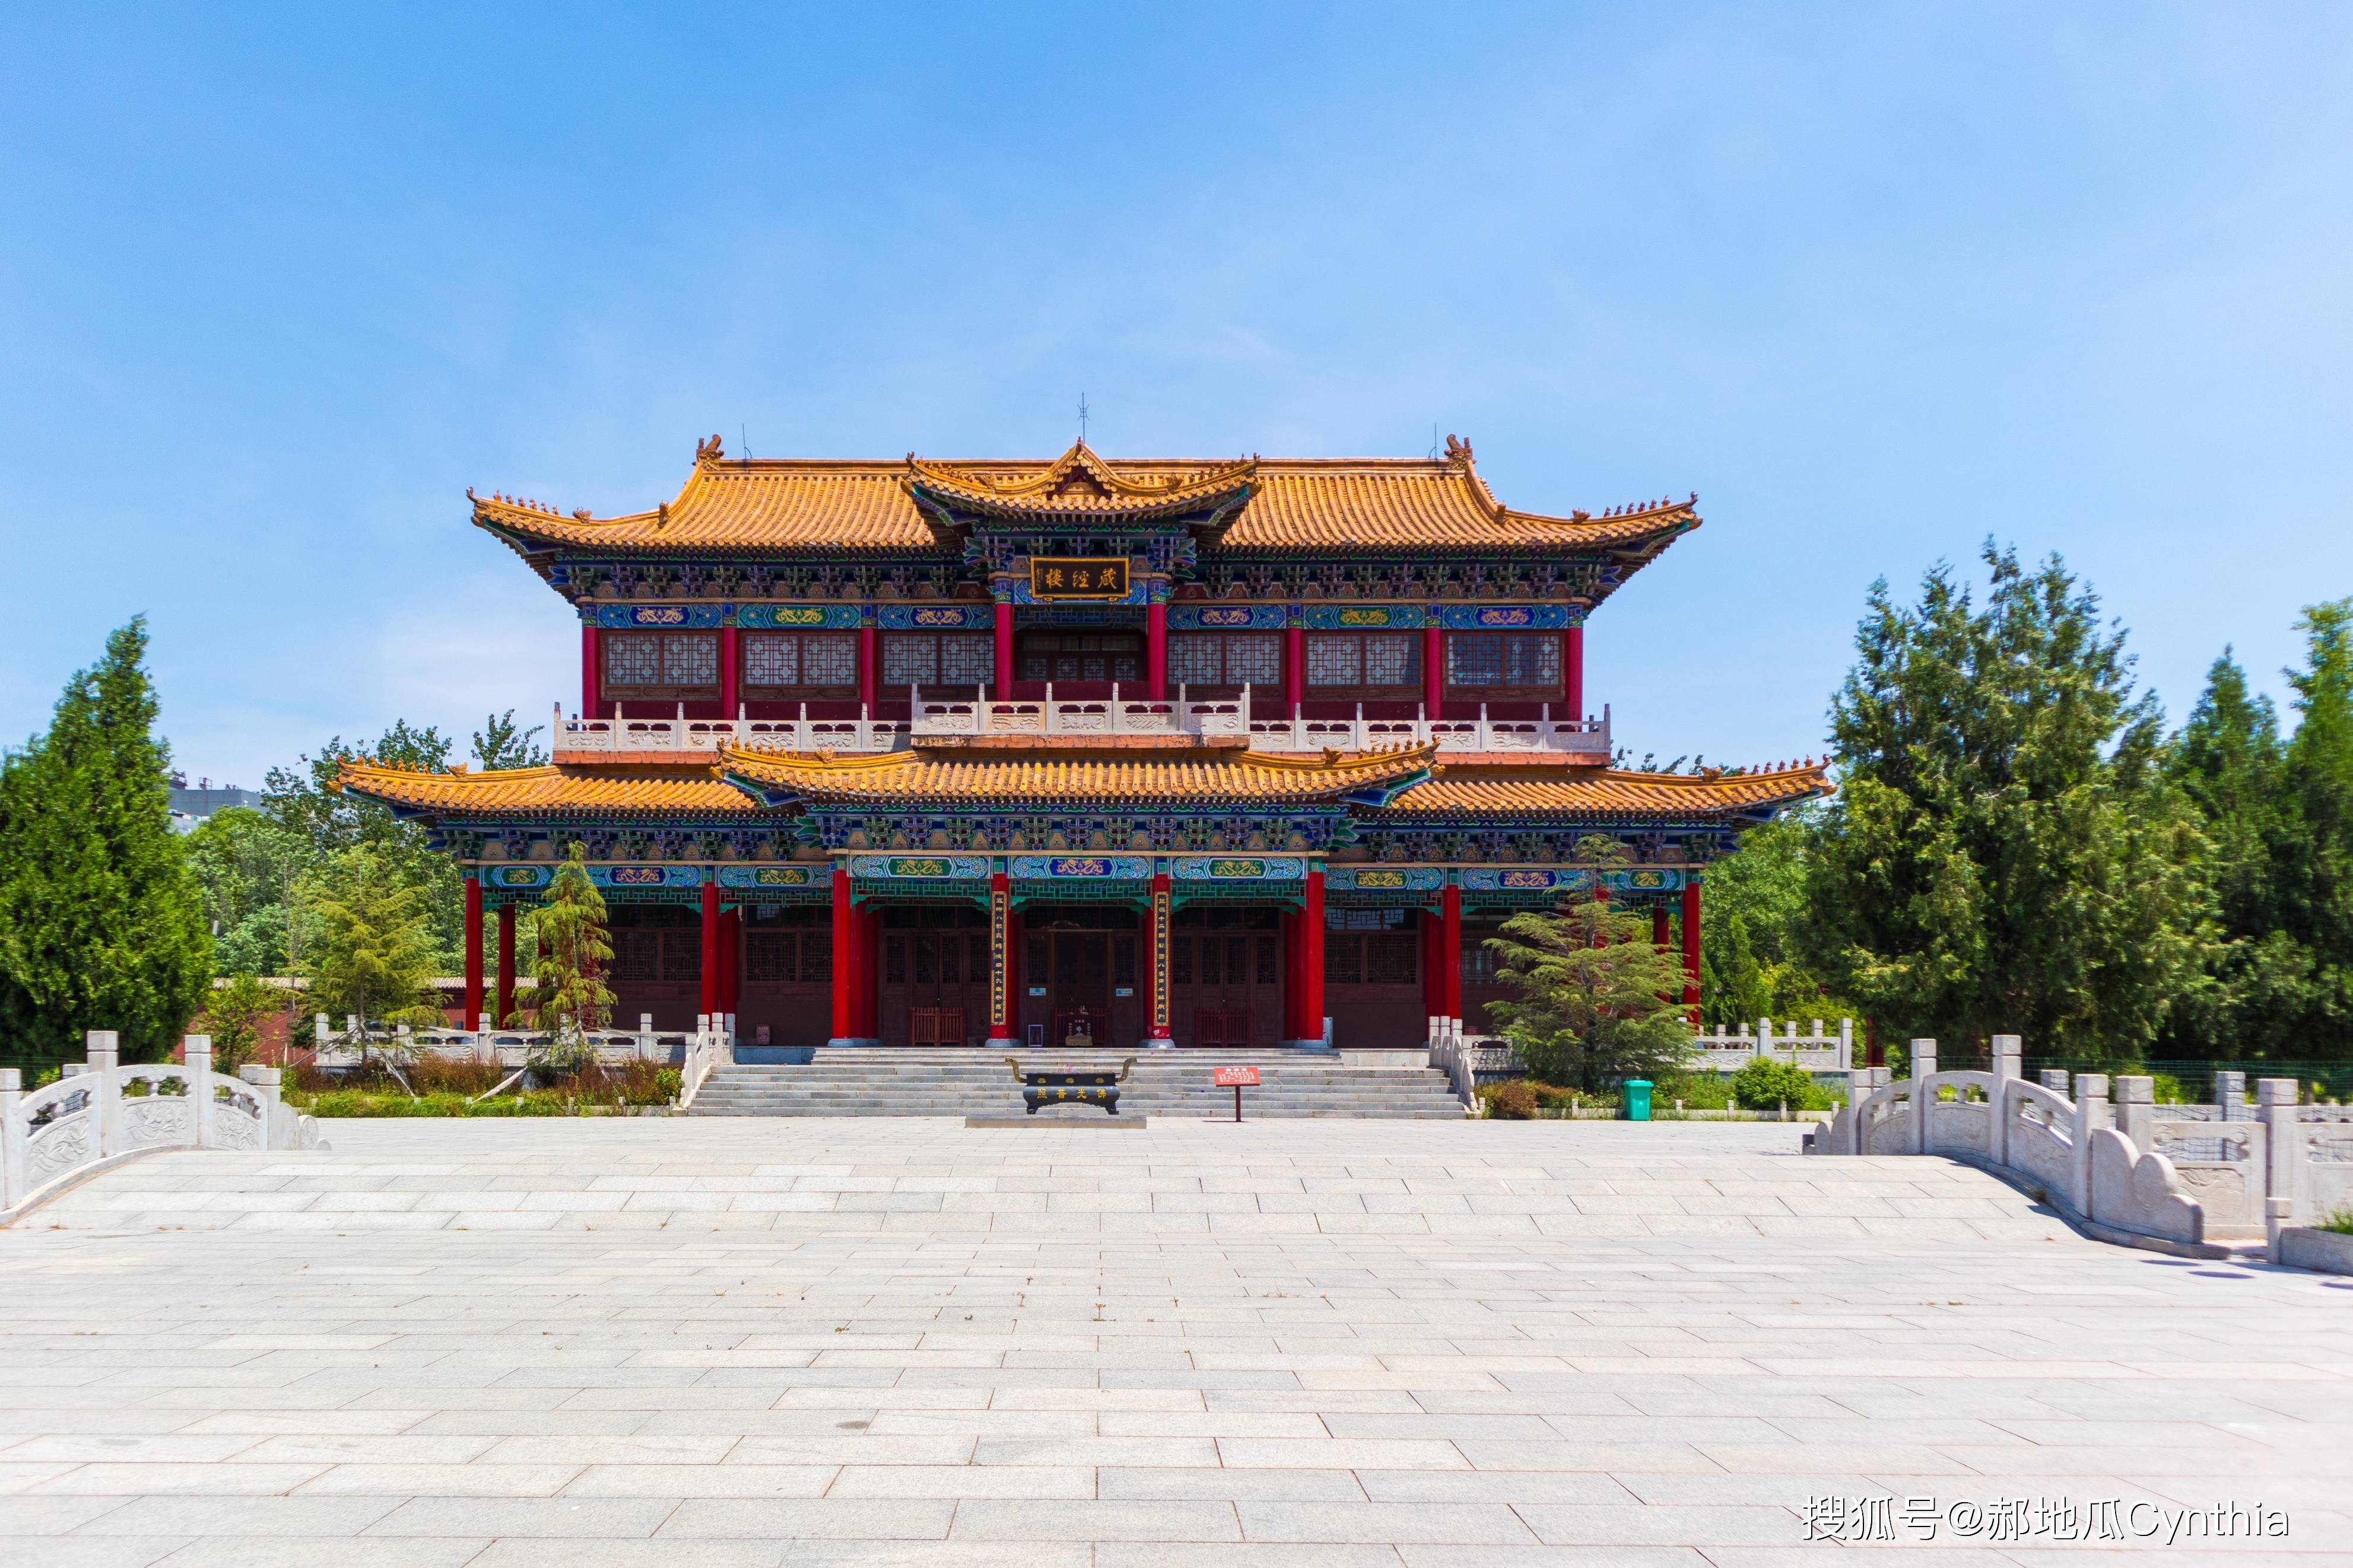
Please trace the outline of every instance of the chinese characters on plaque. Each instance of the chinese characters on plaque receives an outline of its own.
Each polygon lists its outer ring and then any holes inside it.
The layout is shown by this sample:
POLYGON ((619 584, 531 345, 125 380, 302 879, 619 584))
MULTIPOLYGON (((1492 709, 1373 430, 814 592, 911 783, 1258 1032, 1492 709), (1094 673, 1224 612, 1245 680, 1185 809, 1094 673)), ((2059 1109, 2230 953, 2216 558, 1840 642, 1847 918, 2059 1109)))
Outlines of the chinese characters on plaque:
POLYGON ((1129 592, 1129 561, 1125 558, 1065 558, 1030 557, 1031 594, 1039 599, 1124 599, 1129 592))

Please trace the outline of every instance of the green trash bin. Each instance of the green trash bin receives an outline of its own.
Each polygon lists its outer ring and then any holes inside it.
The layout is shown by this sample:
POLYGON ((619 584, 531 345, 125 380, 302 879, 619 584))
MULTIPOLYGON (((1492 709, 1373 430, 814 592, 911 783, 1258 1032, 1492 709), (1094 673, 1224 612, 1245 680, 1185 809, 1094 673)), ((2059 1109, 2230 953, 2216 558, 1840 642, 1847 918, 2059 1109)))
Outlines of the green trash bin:
POLYGON ((1634 1121, 1649 1121, 1651 1118, 1651 1098, 1652 1083, 1647 1080, 1627 1080, 1622 1085, 1624 1100, 1625 1119, 1634 1121))

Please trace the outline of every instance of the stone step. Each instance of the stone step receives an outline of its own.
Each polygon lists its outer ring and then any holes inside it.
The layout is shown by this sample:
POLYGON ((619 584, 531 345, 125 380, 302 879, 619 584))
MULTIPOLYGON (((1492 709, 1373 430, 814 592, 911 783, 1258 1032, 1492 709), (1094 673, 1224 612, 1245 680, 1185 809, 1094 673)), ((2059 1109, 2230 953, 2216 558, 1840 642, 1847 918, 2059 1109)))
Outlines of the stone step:
MULTIPOLYGON (((1245 1064, 1259 1067, 1262 1083, 1244 1091, 1244 1118, 1459 1119, 1462 1113, 1446 1078, 1409 1052, 1394 1067, 1353 1068, 1322 1052, 1157 1053, 1062 1050, 1021 1052, 1027 1070, 1116 1071, 1131 1056, 1138 1058, 1121 1088, 1123 1114, 1214 1118, 1230 1114, 1231 1091, 1209 1082, 1211 1067, 1245 1064)), ((698 1095, 691 1113, 709 1116, 945 1116, 1023 1114, 1020 1088, 998 1054, 857 1047, 818 1050, 803 1065, 729 1064, 715 1069, 698 1095)), ((1046 1120, 1081 1120, 1104 1114, 1094 1107, 1056 1106, 1039 1112, 1046 1120)))

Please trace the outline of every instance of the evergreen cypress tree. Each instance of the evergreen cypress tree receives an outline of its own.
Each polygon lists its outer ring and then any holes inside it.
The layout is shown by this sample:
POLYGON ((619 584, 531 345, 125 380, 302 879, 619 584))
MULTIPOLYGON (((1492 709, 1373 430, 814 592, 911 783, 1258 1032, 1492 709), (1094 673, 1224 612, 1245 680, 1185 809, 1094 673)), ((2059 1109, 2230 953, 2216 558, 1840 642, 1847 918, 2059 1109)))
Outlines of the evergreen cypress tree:
POLYGON ((556 870, 548 895, 536 912, 535 984, 518 1000, 547 1038, 535 1054, 533 1066, 558 1071, 576 1071, 594 1058, 586 1034, 605 1026, 614 995, 603 982, 614 956, 607 929, 607 908, 585 867, 585 846, 575 842, 556 870))
POLYGON ((148 638, 142 616, 111 634, 101 662, 69 681, 47 732, 0 765, 0 1030, 37 1057, 60 1061, 79 1055, 87 1029, 115 1029, 126 1060, 161 1059, 204 1002, 211 974, 211 947, 198 893, 169 821, 165 745, 153 733, 159 709, 142 662, 148 638))
MULTIPOLYGON (((1555 914, 1531 910, 1512 916, 1486 944, 1498 954, 1498 978, 1515 992, 1512 1000, 1490 1003, 1488 1009, 1533 1075, 1542 1081, 1592 1089, 1612 1087, 1629 1078, 1651 1077, 1687 1063, 1693 1052, 1691 1027, 1680 1000, 1683 975, 1679 957, 1652 944, 1650 916, 1601 899, 1574 899, 1555 914)), ((1590 837, 1578 844, 1577 856, 1608 869, 1626 855, 1614 841, 1590 837)))
POLYGON ((1842 770, 1839 795, 1820 816, 1809 854, 1806 942, 1813 965, 1893 1036, 1930 1035, 1964 1050, 1999 1031, 2024 1035, 2031 1048, 2094 1060, 2131 1059, 2146 1050, 2178 994, 2199 977, 2204 886, 2195 868, 2204 841, 2158 767, 2160 718, 2153 696, 2135 696, 2123 632, 2101 625, 2096 599, 2053 557, 2031 574, 1989 542, 1991 585, 1983 611, 1944 564, 1926 574, 1917 607, 1899 607, 1878 583, 1857 637, 1859 661, 1832 703, 1831 722, 1842 770))

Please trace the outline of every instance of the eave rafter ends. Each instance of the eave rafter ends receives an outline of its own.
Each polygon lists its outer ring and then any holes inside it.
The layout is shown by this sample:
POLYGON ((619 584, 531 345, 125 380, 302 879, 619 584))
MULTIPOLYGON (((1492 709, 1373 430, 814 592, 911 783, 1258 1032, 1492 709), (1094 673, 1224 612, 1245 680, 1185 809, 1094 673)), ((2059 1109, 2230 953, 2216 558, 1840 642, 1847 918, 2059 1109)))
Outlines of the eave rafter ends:
POLYGON ((676 559, 935 559, 954 552, 948 534, 959 521, 991 516, 1014 524, 1199 524, 1205 545, 1233 558, 1348 559, 1440 554, 1555 560, 1578 556, 1635 567, 1702 522, 1694 496, 1556 516, 1515 510, 1498 500, 1472 464, 1469 445, 1450 437, 1444 458, 1105 458, 1082 442, 1052 460, 935 460, 911 454, 901 461, 729 458, 714 437, 697 445, 695 463, 677 497, 649 510, 604 517, 530 499, 468 491, 474 522, 498 536, 538 567, 565 553, 676 559))

